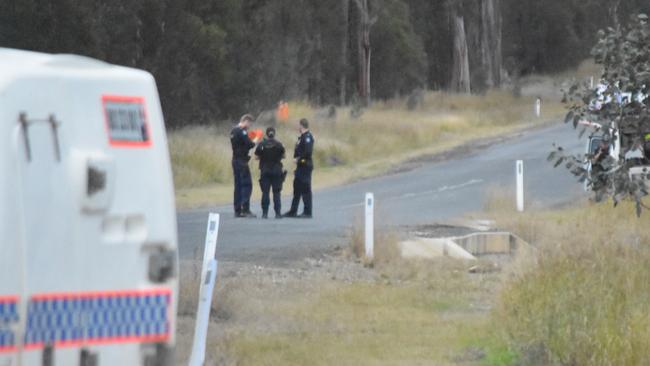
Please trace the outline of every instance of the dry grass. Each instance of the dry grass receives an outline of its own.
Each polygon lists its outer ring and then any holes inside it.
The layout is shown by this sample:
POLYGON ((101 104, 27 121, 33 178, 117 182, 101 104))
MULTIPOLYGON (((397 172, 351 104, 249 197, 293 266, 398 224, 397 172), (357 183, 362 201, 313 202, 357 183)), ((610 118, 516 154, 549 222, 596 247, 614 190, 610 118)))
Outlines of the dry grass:
MULTIPOLYGON (((292 281, 283 284, 281 289, 272 287, 264 289, 263 282, 239 280, 233 291, 216 298, 236 305, 236 314, 227 322, 219 322, 216 327, 232 328, 220 341, 212 340, 217 349, 228 354, 229 363, 243 365, 397 365, 427 364, 434 365, 471 364, 478 359, 457 361, 458 355, 463 355, 466 349, 489 339, 489 321, 484 309, 477 305, 492 297, 485 284, 470 278, 462 264, 445 262, 432 266, 426 280, 399 280, 385 275, 375 281, 355 281, 350 283, 324 280, 308 282, 292 281)), ((224 357, 211 349, 211 358, 224 357)))
MULTIPOLYGON (((370 268, 344 257, 305 267, 299 264, 292 268, 282 269, 237 265, 235 269, 221 268, 214 299, 208 347, 208 365, 486 365, 495 365, 512 357, 503 343, 492 333, 488 310, 495 300, 494 285, 501 282, 498 274, 472 275, 467 272, 469 265, 461 261, 443 259, 433 262, 404 262, 391 254, 396 248, 393 233, 378 235, 376 254, 384 257, 370 268)), ((192 324, 190 317, 196 306, 195 278, 191 264, 185 267, 186 276, 182 276, 181 297, 191 296, 180 302, 179 309, 182 315, 179 321, 180 346, 179 361, 187 357, 192 324)))
POLYGON ((394 231, 390 229, 388 225, 383 225, 380 223, 375 223, 373 258, 367 258, 365 255, 365 231, 363 221, 357 218, 356 223, 350 231, 349 238, 350 236, 349 245, 345 254, 349 258, 361 261, 364 265, 372 267, 380 266, 389 264, 399 260, 400 257, 398 245, 400 235, 394 231))
POLYGON ((502 293, 495 319, 512 345, 521 355, 523 364, 540 365, 555 364, 564 365, 650 365, 650 293, 650 228, 647 223, 647 217, 636 218, 633 207, 626 205, 615 209, 609 204, 586 204, 577 208, 552 212, 532 212, 517 214, 494 198, 491 203, 491 215, 502 226, 520 234, 539 249, 535 259, 514 273, 502 293))
POLYGON ((335 287, 324 286, 318 296, 308 301, 278 309, 284 316, 291 314, 293 330, 276 333, 243 336, 233 341, 233 352, 239 355, 239 365, 372 365, 453 364, 452 360, 460 345, 464 344, 472 333, 482 328, 481 314, 468 312, 468 304, 446 296, 448 291, 440 291, 434 287, 414 286, 394 286, 378 284, 353 284, 335 287))
MULTIPOLYGON (((442 93, 427 93, 420 108, 413 111, 407 111, 405 100, 400 99, 372 105, 359 119, 350 118, 350 108, 339 109, 335 119, 318 118, 319 112, 302 103, 291 103, 291 113, 295 118, 306 117, 312 121, 312 129, 316 138, 315 161, 317 167, 314 180, 316 188, 338 184, 357 179, 382 173, 395 165, 423 154, 429 154, 446 150, 476 138, 500 135, 508 131, 532 125, 534 97, 515 98, 508 92, 495 91, 483 96, 467 96, 442 93)), ((169 133, 170 148, 179 207, 190 207, 228 201, 231 195, 230 145, 227 128, 205 127, 191 127, 169 133)), ((291 153, 297 134, 294 121, 289 125, 278 126, 278 137, 291 153)), ((559 103, 549 103, 545 108, 545 119, 553 119, 562 114, 563 110, 559 103)), ((253 172, 258 173, 253 161, 251 167, 253 172)), ((292 165, 288 161, 287 168, 292 169, 292 165)))

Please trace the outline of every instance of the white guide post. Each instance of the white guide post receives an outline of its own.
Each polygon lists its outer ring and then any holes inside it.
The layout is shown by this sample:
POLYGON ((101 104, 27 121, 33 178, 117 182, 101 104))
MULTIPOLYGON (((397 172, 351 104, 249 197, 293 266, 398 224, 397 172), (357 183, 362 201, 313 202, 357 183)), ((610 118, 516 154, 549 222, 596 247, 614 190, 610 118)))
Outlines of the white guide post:
POLYGON ((517 209, 520 213, 524 211, 524 187, 523 172, 524 166, 522 160, 518 160, 516 163, 516 201, 517 209))
POLYGON ((538 97, 535 102, 535 114, 537 118, 541 117, 541 109, 542 103, 541 98, 538 97))
POLYGON ((196 323, 193 343, 189 366, 203 366, 205 359, 205 351, 211 304, 213 291, 218 267, 218 263, 216 259, 216 247, 218 236, 220 215, 215 213, 210 213, 208 219, 202 269, 199 298, 196 316, 196 323))
POLYGON ((373 193, 366 193, 365 200, 365 252, 366 258, 372 259, 374 255, 374 197, 373 193))

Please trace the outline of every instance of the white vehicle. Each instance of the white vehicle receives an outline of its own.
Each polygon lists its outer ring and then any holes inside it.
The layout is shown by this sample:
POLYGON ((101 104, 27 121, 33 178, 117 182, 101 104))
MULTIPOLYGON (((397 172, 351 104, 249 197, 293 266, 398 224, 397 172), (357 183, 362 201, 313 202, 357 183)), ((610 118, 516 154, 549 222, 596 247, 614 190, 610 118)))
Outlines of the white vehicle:
POLYGON ((626 104, 631 102, 633 98, 639 103, 643 103, 647 99, 647 95, 640 92, 635 93, 627 92, 616 93, 614 98, 610 95, 604 95, 608 88, 607 84, 601 81, 596 87, 596 98, 591 101, 589 107, 592 110, 599 110, 605 105, 611 103, 615 99, 617 104, 626 104))
MULTIPOLYGON (((617 129, 609 132, 612 139, 609 144, 609 149, 608 153, 610 157, 616 161, 620 161, 622 158, 625 162, 642 161, 646 158, 642 149, 631 150, 622 155, 621 152, 621 136, 617 129)), ((630 179, 637 179, 644 180, 647 187, 649 184, 647 177, 650 173, 650 165, 637 164, 629 167, 629 173, 630 179)), ((592 156, 596 153, 603 140, 603 134, 597 133, 590 137, 586 144, 585 151, 586 154, 592 156)), ((603 128, 600 124, 583 121, 580 124, 600 130, 603 128)), ((587 161, 585 166, 591 179, 592 161, 587 161)), ((585 181, 584 190, 590 190, 589 181, 585 181)))
POLYGON ((175 341, 177 290, 177 232, 171 170, 162 112, 154 79, 147 72, 112 65, 88 58, 69 55, 51 55, 0 48, 0 366, 74 366, 165 365, 171 363, 175 341))

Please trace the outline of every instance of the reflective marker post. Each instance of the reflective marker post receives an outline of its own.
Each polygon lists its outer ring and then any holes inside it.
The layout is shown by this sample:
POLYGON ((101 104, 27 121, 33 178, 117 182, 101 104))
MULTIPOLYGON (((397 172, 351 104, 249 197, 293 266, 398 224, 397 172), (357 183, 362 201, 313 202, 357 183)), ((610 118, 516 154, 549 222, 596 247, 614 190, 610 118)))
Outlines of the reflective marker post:
POLYGON ((520 213, 524 211, 524 189, 523 170, 524 166, 522 160, 518 160, 516 163, 516 201, 517 209, 520 213))
POLYGON ((537 98, 535 104, 535 114, 537 118, 541 117, 541 102, 542 104, 541 98, 537 98))
POLYGON ((218 236, 220 215, 215 213, 209 213, 204 251, 202 271, 198 305, 197 309, 195 330, 191 356, 189 366, 203 366, 205 359, 205 351, 211 304, 213 291, 218 267, 218 263, 216 259, 216 247, 218 236))
POLYGON ((365 254, 367 259, 372 259, 374 255, 374 197, 373 193, 366 193, 365 202, 365 254))

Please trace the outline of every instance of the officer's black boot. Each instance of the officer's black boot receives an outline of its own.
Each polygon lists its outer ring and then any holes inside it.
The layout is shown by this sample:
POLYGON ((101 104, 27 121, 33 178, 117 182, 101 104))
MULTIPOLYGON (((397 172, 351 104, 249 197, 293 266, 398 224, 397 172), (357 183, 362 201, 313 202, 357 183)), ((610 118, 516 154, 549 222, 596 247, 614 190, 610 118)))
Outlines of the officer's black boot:
POLYGON ((250 207, 248 205, 244 205, 242 209, 242 211, 240 217, 249 218, 256 218, 257 216, 250 211, 250 207))
POLYGON ((291 209, 283 215, 284 217, 293 218, 297 217, 298 206, 300 201, 300 195, 294 192, 294 195, 291 206, 291 209))
POLYGON ((312 196, 311 191, 307 193, 303 194, 304 207, 304 211, 303 212, 300 216, 302 218, 312 218, 312 196))
POLYGON ((262 210, 262 217, 263 219, 267 219, 268 217, 268 211, 269 207, 268 202, 265 206, 263 201, 262 210))
POLYGON ((282 215, 282 217, 289 218, 293 218, 297 217, 297 212, 293 211, 289 211, 282 215))

